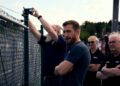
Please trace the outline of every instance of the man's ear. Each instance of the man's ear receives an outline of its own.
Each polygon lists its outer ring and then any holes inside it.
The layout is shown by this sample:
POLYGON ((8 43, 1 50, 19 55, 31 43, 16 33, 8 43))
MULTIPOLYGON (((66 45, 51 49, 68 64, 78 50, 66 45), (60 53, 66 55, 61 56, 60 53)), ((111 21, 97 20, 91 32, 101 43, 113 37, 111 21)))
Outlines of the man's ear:
POLYGON ((80 34, 80 30, 78 29, 74 31, 78 34, 80 34))

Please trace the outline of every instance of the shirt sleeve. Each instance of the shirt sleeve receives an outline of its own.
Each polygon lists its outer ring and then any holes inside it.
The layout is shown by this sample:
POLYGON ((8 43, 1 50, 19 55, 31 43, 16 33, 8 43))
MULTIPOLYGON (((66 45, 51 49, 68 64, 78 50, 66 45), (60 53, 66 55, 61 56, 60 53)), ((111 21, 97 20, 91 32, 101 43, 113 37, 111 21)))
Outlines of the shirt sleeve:
POLYGON ((66 60, 72 63, 73 64, 74 64, 82 57, 83 53, 81 51, 83 50, 79 47, 76 47, 71 50, 67 52, 69 53, 66 55, 65 61, 66 60))
POLYGON ((38 44, 43 45, 45 44, 45 41, 46 37, 42 35, 41 34, 40 41, 39 39, 38 44))
POLYGON ((55 43, 55 45, 61 47, 65 47, 66 45, 66 43, 63 37, 61 36, 60 35, 58 39, 55 43))

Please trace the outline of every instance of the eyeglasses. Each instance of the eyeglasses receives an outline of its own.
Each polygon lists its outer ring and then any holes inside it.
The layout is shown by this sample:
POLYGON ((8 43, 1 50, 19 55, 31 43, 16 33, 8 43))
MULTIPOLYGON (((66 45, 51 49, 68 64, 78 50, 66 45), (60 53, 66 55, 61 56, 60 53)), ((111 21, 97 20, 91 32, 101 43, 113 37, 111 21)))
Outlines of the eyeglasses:
POLYGON ((88 41, 88 44, 93 44, 95 42, 93 41, 88 41))

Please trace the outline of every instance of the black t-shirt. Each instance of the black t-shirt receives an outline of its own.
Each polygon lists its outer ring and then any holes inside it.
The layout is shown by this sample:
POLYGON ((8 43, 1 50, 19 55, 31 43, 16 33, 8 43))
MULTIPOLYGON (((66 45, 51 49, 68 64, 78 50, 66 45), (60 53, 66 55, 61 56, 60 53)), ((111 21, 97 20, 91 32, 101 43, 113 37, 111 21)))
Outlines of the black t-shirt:
MULTIPOLYGON (((97 71, 92 72, 94 71, 88 71, 86 77, 85 78, 84 85, 87 86, 100 86, 100 80, 96 78, 96 73, 97 71)), ((95 53, 92 54, 90 50, 91 58, 91 64, 102 64, 102 63, 105 58, 104 54, 98 49, 97 49, 95 53)))
MULTIPOLYGON (((106 60, 107 68, 113 68, 117 66, 118 65, 120 65, 120 55, 116 56, 118 57, 113 57, 113 55, 110 55, 106 60)), ((103 81, 103 85, 106 86, 120 86, 120 76, 115 76, 113 77, 109 77, 108 79, 104 80, 103 81)))
POLYGON ((102 64, 102 63, 105 58, 104 54, 98 49, 97 49, 95 53, 92 54, 90 50, 91 58, 91 64, 102 64))
POLYGON ((73 64, 74 64, 73 70, 67 74, 63 76, 63 79, 61 84, 63 85, 61 86, 83 86, 83 82, 88 68, 88 66, 90 62, 90 53, 86 45, 82 42, 79 42, 75 44, 69 49, 67 54, 66 55, 65 60, 66 60, 72 63, 73 64))
POLYGON ((43 76, 46 75, 44 76, 49 76, 54 75, 54 69, 56 65, 57 65, 62 61, 63 61, 66 51, 66 43, 63 37, 61 36, 59 36, 57 41, 54 41, 52 40, 48 42, 44 41, 46 40, 46 37, 42 35, 39 42, 38 42, 42 47, 42 54, 41 52, 42 56, 42 65, 41 63, 42 67, 41 68, 42 72, 41 72, 43 76))

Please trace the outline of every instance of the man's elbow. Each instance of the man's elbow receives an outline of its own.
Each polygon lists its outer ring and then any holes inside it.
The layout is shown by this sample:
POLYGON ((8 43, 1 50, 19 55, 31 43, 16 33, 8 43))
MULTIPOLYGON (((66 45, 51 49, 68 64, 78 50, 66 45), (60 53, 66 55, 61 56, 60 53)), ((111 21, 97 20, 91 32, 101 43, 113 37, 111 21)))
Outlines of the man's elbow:
POLYGON ((101 73, 99 70, 96 74, 96 77, 100 79, 102 74, 101 73))
POLYGON ((106 77, 101 71, 98 71, 96 74, 96 78, 104 80, 105 79, 107 79, 107 75, 106 77))

